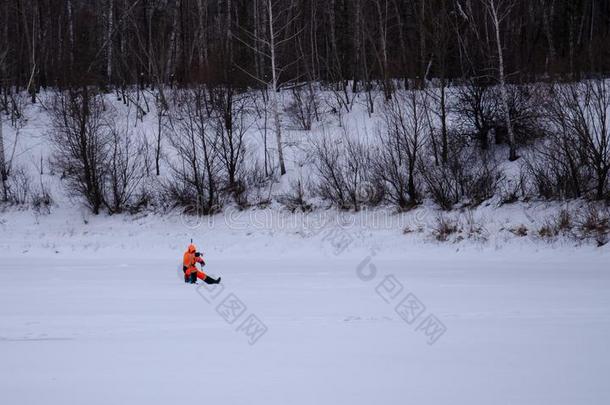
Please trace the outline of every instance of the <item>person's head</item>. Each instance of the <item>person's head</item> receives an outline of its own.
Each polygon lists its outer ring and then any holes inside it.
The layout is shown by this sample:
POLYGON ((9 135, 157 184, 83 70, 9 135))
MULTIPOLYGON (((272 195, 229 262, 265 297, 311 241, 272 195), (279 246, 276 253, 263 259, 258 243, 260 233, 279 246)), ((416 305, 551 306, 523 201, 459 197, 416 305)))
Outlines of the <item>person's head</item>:
POLYGON ((195 245, 191 243, 188 247, 187 251, 190 253, 195 253, 197 250, 195 245))

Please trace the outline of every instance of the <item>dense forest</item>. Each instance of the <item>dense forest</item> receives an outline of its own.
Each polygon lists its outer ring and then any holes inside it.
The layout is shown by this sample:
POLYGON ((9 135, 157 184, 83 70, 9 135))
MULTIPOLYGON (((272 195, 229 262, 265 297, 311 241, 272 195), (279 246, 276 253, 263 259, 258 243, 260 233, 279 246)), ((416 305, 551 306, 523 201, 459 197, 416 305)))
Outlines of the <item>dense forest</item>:
POLYGON ((271 81, 273 57, 279 85, 304 81, 335 83, 350 82, 354 89, 380 84, 388 94, 394 86, 406 85, 423 77, 445 80, 487 76, 497 67, 498 49, 502 49, 507 80, 513 82, 533 81, 551 77, 577 78, 610 71, 610 2, 605 0, 213 0, 12 0, 0 3, 0 72, 4 86, 13 85, 34 92, 40 87, 94 84, 101 86, 139 84, 146 85, 204 83, 224 83, 239 88, 261 86, 271 81))

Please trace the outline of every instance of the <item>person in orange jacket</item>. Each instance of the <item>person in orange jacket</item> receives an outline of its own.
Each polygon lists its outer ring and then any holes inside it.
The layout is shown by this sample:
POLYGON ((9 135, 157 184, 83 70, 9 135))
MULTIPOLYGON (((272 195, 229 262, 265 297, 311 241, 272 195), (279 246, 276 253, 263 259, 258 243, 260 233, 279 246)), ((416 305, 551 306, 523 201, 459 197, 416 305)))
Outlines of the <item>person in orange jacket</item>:
POLYGON ((197 277, 208 284, 217 284, 221 281, 221 277, 215 279, 205 274, 204 272, 197 269, 196 264, 199 263, 201 267, 205 266, 205 263, 200 252, 197 252, 196 246, 191 243, 184 254, 183 259, 183 265, 184 279, 185 283, 196 284, 197 277))

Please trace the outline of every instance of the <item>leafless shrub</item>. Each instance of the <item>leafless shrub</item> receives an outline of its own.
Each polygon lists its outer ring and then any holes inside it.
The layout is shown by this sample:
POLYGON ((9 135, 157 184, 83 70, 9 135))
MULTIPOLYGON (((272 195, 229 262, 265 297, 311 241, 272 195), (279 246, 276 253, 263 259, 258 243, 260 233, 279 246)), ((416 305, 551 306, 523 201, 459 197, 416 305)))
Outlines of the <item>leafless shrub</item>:
POLYGON ((13 87, 4 88, 0 98, 0 112, 4 111, 9 118, 10 124, 15 128, 20 128, 24 126, 26 121, 25 110, 29 102, 27 94, 23 92, 14 91, 13 87))
POLYGON ((437 241, 444 242, 448 241, 451 235, 457 234, 460 230, 460 226, 458 221, 447 217, 442 215, 439 215, 436 220, 436 222, 432 230, 432 234, 437 241))
MULTIPOLYGON (((457 119, 456 124, 457 129, 463 133, 473 135, 483 149, 487 149, 490 145, 490 135, 494 135, 494 143, 499 144, 508 143, 508 131, 506 127, 499 89, 492 85, 486 78, 473 78, 457 88, 457 96, 452 108, 457 119)), ((507 85, 509 115, 517 143, 526 143, 545 134, 542 116, 541 100, 540 95, 542 90, 540 85, 507 85)))
POLYGON ((509 229, 509 232, 519 237, 524 237, 528 235, 528 228, 523 224, 521 224, 517 226, 509 229))
POLYGON ((544 239, 549 239, 554 238, 557 234, 555 229, 552 223, 548 222, 545 222, 537 231, 537 236, 544 239))
POLYGON ((545 106, 551 133, 547 139, 538 145, 528 159, 529 172, 538 190, 539 195, 546 198, 574 198, 586 196, 601 200, 609 195, 608 180, 610 172, 610 116, 607 112, 610 108, 610 85, 605 80, 598 79, 569 84, 556 84, 550 90, 551 96, 545 106))
POLYGON ((575 198, 582 197, 586 189, 586 185, 590 178, 590 170, 582 163, 581 154, 569 134, 553 134, 534 147, 533 151, 524 156, 524 171, 533 185, 535 194, 545 199, 568 198, 575 198))
POLYGON ((31 205, 35 212, 39 215, 46 215, 50 214, 51 207, 54 202, 50 192, 47 186, 41 180, 40 186, 32 192, 31 199, 31 205))
POLYGON ((324 97, 324 101, 327 105, 331 113, 338 115, 340 123, 343 110, 349 113, 353 106, 356 97, 355 93, 350 91, 349 86, 344 82, 332 82, 324 89, 329 91, 329 97, 324 97))
POLYGON ((563 209, 559 211, 553 216, 549 216, 537 230, 537 236, 550 241, 555 239, 560 236, 563 236, 580 241, 593 241, 599 246, 605 245, 608 241, 610 234, 610 213, 606 207, 591 204, 574 212, 567 209, 563 209))
POLYGON ((568 209, 563 209, 545 219, 542 225, 538 230, 538 237, 545 239, 553 239, 559 236, 563 236, 572 237, 574 225, 572 215, 568 209))
POLYGON ((81 90, 58 91, 52 98, 49 110, 52 125, 50 134, 55 150, 51 161, 53 169, 60 172, 69 190, 84 200, 95 215, 104 207, 111 213, 120 213, 127 209, 134 211, 145 205, 147 198, 141 187, 144 178, 146 174, 145 165, 146 159, 142 152, 142 146, 129 128, 120 129, 116 121, 115 111, 104 101, 103 96, 84 86, 81 90))
POLYGON ((573 232, 574 224, 572 217, 572 213, 567 209, 562 209, 556 213, 547 217, 542 223, 542 225, 536 230, 536 236, 543 239, 553 240, 560 236, 572 237, 575 236, 573 232))
POLYGON ((104 203, 104 189, 108 158, 108 147, 110 139, 107 122, 104 118, 104 108, 102 97, 86 87, 79 90, 72 89, 58 92, 54 95, 49 110, 51 121, 51 129, 50 134, 55 150, 52 162, 55 169, 61 172, 69 190, 78 196, 83 198, 94 214, 98 214, 104 203))
POLYGON ((374 173, 378 183, 383 186, 386 200, 395 205, 401 210, 407 209, 417 204, 421 196, 420 176, 418 171, 422 153, 427 141, 427 133, 426 108, 423 94, 415 91, 397 91, 391 99, 386 101, 382 108, 383 125, 378 130, 380 145, 374 158, 374 173))
POLYGON ((23 167, 16 167, 7 178, 5 185, 7 187, 6 194, 6 201, 12 205, 26 205, 30 201, 31 191, 30 185, 31 183, 31 178, 23 167))
POLYGON ((519 171, 517 179, 513 178, 504 178, 504 180, 499 183, 499 193, 501 204, 509 204, 517 202, 521 198, 527 198, 529 194, 529 187, 526 172, 523 168, 523 164, 519 171))
POLYGON ((293 99, 286 108, 287 115, 293 125, 303 130, 311 130, 313 122, 318 116, 319 103, 318 94, 311 84, 300 86, 295 86, 292 90, 293 99))
POLYGON ((461 143, 452 143, 448 162, 443 165, 438 165, 427 162, 422 162, 421 172, 425 182, 427 190, 434 201, 444 210, 450 210, 456 204, 462 201, 472 205, 477 205, 494 196, 503 180, 504 176, 493 154, 473 148, 461 143))
POLYGON ((460 197, 459 189, 455 183, 451 179, 456 177, 460 168, 459 166, 451 165, 434 165, 430 164, 426 167, 423 163, 421 173, 426 185, 426 188, 433 201, 443 210, 451 210, 455 204, 459 201, 460 197))
POLYGON ((500 97, 496 88, 492 87, 487 80, 480 78, 472 78, 456 88, 456 99, 451 111, 456 115, 456 126, 460 132, 467 134, 472 134, 478 141, 481 148, 485 149, 489 148, 489 135, 491 130, 496 128, 501 120, 501 108, 500 97))
POLYGON ((468 210, 465 215, 460 216, 463 218, 463 223, 461 227, 463 236, 465 238, 481 242, 487 241, 488 237, 488 233, 483 224, 478 221, 474 216, 472 210, 468 210))
POLYGON ((263 165, 252 155, 248 160, 256 162, 252 166, 244 170, 238 182, 239 188, 233 190, 233 195, 238 207, 244 209, 251 206, 255 206, 263 208, 267 206, 271 203, 272 195, 272 186, 275 179, 273 170, 266 175, 263 165))
POLYGON ((342 138, 334 140, 325 134, 320 140, 314 143, 315 165, 319 179, 316 189, 319 195, 342 209, 353 209, 357 211, 364 205, 378 201, 377 197, 368 193, 371 173, 370 165, 371 160, 369 147, 357 139, 351 139, 345 133, 342 138))
MULTIPOLYGON (((544 114, 543 106, 547 93, 544 86, 537 84, 508 85, 508 101, 511 123, 515 136, 515 141, 520 144, 530 143, 534 140, 542 137, 546 135, 547 131, 545 127, 543 118, 544 114)), ((504 121, 500 121, 496 136, 496 143, 508 143, 504 121)))
MULTIPOLYGON (((250 125, 248 114, 249 98, 242 94, 237 94, 233 88, 220 86, 207 91, 212 103, 207 106, 210 120, 211 128, 216 131, 216 141, 210 143, 224 170, 226 183, 224 187, 225 191, 234 192, 236 199, 240 199, 238 193, 243 193, 245 185, 243 181, 239 181, 245 169, 244 159, 245 155, 245 135, 250 125)), ((200 98, 205 95, 205 88, 193 89, 195 99, 200 98)), ((205 103, 204 99, 198 103, 205 103)))
POLYGON ((132 131, 119 129, 115 126, 111 126, 110 133, 109 147, 105 193, 105 204, 110 213, 119 213, 127 209, 133 212, 146 205, 149 199, 149 195, 142 187, 147 171, 145 165, 147 160, 144 155, 145 151, 140 145, 144 144, 136 138, 132 131))
POLYGON ((588 209, 577 218, 576 225, 579 238, 584 239, 591 239, 595 241, 599 247, 608 243, 610 232, 610 213, 607 208, 602 209, 592 205, 588 207, 588 209))
POLYGON ((279 197, 278 201, 291 212, 310 212, 313 208, 312 204, 308 202, 307 197, 307 185, 302 179, 298 179, 291 182, 289 192, 279 197))
POLYGON ((572 231, 573 225, 573 221, 571 213, 567 209, 563 209, 559 211, 559 212, 555 221, 555 228, 557 231, 557 233, 561 233, 566 234, 572 231))
POLYGON ((472 205, 477 205, 494 196, 498 190, 498 186, 504 177, 504 173, 500 170, 499 165, 494 156, 490 155, 484 155, 478 160, 474 160, 470 161, 471 164, 467 166, 467 170, 463 189, 464 195, 472 205))
POLYGON ((215 212, 222 207, 221 190, 224 181, 223 174, 223 163, 216 152, 221 146, 212 107, 208 104, 206 90, 200 87, 195 89, 183 90, 176 92, 177 99, 171 112, 173 119, 173 124, 169 138, 169 142, 177 159, 168 159, 168 165, 170 169, 170 178, 164 184, 166 198, 175 205, 183 207, 186 212, 202 215, 215 212))

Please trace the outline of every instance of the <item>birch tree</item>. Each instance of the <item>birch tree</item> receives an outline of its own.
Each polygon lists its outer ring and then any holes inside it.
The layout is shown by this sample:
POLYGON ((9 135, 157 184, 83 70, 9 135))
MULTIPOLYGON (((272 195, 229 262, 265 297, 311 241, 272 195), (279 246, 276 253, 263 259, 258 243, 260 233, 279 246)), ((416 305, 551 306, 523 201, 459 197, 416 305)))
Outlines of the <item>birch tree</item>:
POLYGON ((484 0, 484 4, 487 12, 491 20, 497 53, 498 73, 498 77, 501 100, 506 128, 508 136, 509 148, 509 160, 513 161, 517 159, 515 137, 510 114, 508 98, 508 92, 506 83, 504 54, 501 36, 501 26, 510 14, 512 9, 515 5, 515 0, 484 0))
POLYGON ((114 0, 108 0, 107 21, 106 46, 107 46, 106 59, 106 69, 107 79, 110 84, 112 77, 112 68, 113 48, 113 44, 112 37, 113 39, 114 21, 114 0))
POLYGON ((4 142, 3 131, 3 113, 4 112, 0 111, 0 182, 2 193, 2 201, 6 201, 8 197, 6 181, 7 181, 7 174, 5 156, 4 142))
POLYGON ((246 73, 267 88, 270 96, 270 108, 277 145, 280 170, 281 175, 286 174, 286 169, 283 149, 281 108, 279 94, 282 74, 288 66, 281 63, 280 54, 283 47, 297 36, 301 31, 291 32, 292 25, 299 15, 294 13, 293 4, 278 0, 264 0, 266 19, 264 29, 253 32, 242 28, 245 38, 237 36, 236 39, 267 61, 269 75, 257 76, 247 71, 244 67, 238 66, 238 68, 246 73))
MULTIPOLYGON (((3 132, 3 123, 4 113, 0 107, 0 183, 2 194, 2 201, 6 201, 8 197, 6 181, 7 181, 7 175, 5 155, 4 141, 3 132)), ((3 75, 5 68, 6 51, 0 49, 0 80, 3 79, 3 75)))
POLYGON ((273 11, 273 4, 272 0, 267 0, 267 4, 269 31, 269 38, 268 42, 271 71, 271 80, 270 84, 271 98, 271 107, 273 116, 278 152, 278 156, 280 167, 280 171, 281 175, 285 175, 286 171, 283 153, 282 139, 281 122, 278 97, 278 90, 279 74, 282 73, 278 70, 276 41, 279 39, 278 33, 275 28, 275 23, 273 11))

